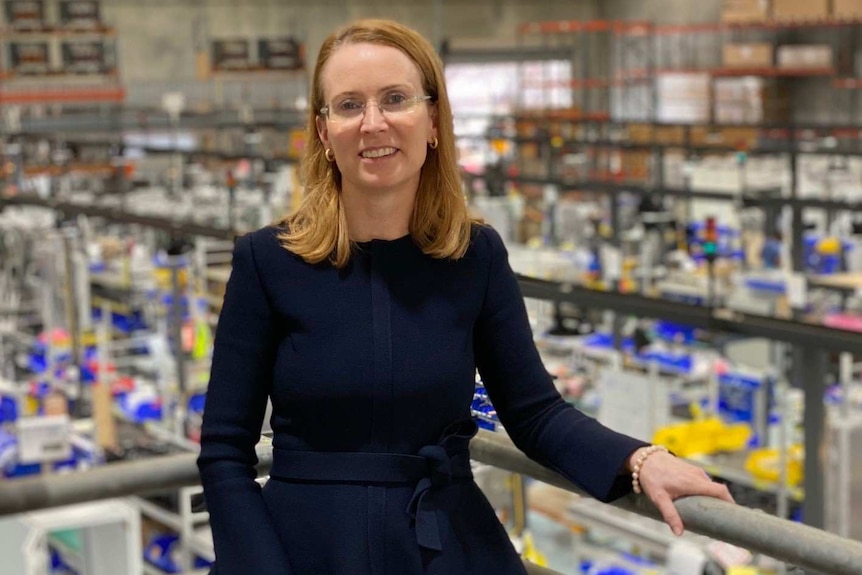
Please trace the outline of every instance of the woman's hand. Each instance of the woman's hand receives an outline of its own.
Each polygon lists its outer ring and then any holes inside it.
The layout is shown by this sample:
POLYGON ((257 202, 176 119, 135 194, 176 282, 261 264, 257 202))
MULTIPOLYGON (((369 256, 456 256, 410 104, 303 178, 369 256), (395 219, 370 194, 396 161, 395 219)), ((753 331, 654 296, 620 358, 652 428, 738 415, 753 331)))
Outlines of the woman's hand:
MULTIPOLYGON (((701 468, 684 461, 664 451, 653 452, 642 462, 639 474, 639 482, 642 490, 658 509, 664 520, 670 527, 674 534, 681 535, 684 529, 684 524, 673 503, 674 500, 685 496, 698 495, 713 497, 735 503, 726 486, 712 481, 706 472, 701 468)), ((627 468, 631 471, 633 465, 644 448, 639 448, 629 458, 627 468)))

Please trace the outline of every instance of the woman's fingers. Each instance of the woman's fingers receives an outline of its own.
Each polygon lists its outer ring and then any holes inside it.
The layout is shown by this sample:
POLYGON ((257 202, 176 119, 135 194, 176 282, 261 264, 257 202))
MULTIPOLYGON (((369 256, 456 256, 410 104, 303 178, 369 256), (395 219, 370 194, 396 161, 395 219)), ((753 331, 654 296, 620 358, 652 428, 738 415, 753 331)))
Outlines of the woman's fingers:
POLYGON ((722 500, 731 503, 735 503, 735 501, 730 493, 728 488, 726 485, 714 482, 711 482, 711 488, 710 493, 705 494, 722 500))
POLYGON ((674 534, 678 536, 682 534, 684 529, 684 524, 668 492, 664 490, 660 490, 655 493, 650 495, 652 501, 659 511, 665 521, 671 529, 674 534))
POLYGON ((696 466, 676 458, 662 454, 657 454, 647 460, 641 471, 640 482, 645 491, 659 511, 664 520, 676 535, 681 535, 684 529, 684 524, 673 502, 676 499, 687 496, 698 495, 713 497, 731 503, 735 503, 726 485, 714 482, 704 470, 696 466), (654 462, 648 461, 654 457, 654 462))

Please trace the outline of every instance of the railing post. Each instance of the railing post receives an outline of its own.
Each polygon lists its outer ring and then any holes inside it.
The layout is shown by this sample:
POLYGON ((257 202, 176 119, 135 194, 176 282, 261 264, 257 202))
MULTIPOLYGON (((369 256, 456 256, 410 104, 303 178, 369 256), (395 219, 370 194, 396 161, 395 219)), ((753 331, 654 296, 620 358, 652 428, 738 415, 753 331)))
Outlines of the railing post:
POLYGON ((824 511, 824 437, 825 415, 824 399, 825 385, 825 358, 823 350, 797 345, 794 349, 794 385, 804 388, 804 449, 805 453, 804 468, 804 486, 803 523, 821 529, 825 526, 824 511))

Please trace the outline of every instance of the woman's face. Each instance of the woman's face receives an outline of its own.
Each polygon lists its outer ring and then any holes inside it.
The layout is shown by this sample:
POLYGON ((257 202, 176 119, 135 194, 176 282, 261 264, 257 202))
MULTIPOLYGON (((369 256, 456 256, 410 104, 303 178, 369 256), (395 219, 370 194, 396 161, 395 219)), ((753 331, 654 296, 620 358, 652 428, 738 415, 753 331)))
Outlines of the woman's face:
POLYGON ((435 107, 428 100, 416 101, 411 99, 425 96, 420 70, 404 52, 392 47, 368 43, 354 43, 341 46, 330 57, 320 75, 325 105, 329 107, 329 113, 317 117, 318 134, 325 148, 331 149, 342 176, 342 191, 376 194, 393 191, 415 194, 419 181, 420 171, 426 159, 428 143, 436 137, 435 107))

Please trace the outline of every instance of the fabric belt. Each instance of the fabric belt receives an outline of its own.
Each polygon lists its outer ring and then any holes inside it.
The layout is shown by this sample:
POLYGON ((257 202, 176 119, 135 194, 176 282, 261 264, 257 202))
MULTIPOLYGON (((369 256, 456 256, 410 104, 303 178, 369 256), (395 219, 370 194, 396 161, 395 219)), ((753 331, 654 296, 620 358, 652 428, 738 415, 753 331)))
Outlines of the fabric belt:
POLYGON ((437 515, 439 511, 436 499, 438 491, 454 481, 472 478, 469 454, 469 441, 477 433, 477 424, 472 420, 463 420, 449 426, 438 443, 422 447, 415 455, 391 453, 300 451, 274 448, 270 474, 274 479, 317 481, 323 482, 394 483, 416 485, 406 511, 414 521, 418 545, 437 552, 442 550, 441 536, 437 515))

